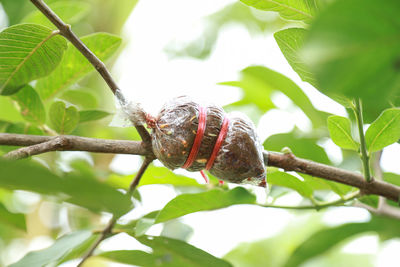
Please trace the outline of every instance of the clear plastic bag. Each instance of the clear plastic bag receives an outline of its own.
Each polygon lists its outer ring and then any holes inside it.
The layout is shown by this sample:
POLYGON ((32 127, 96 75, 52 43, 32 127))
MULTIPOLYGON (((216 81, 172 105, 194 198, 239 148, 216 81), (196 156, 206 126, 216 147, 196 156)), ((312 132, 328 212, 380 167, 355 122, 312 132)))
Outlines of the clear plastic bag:
POLYGON ((173 99, 166 103, 156 117, 147 117, 147 124, 153 129, 151 134, 153 150, 157 158, 167 167, 171 169, 181 168, 186 162, 193 147, 199 126, 200 106, 205 110, 206 114, 204 135, 198 148, 198 152, 192 164, 185 169, 191 171, 199 171, 204 169, 212 154, 218 138, 225 116, 229 118, 226 135, 222 142, 210 169, 210 173, 222 180, 234 183, 248 183, 261 186, 265 186, 266 182, 266 175, 263 160, 262 147, 256 134, 254 124, 243 114, 237 112, 235 113, 226 114, 223 109, 212 104, 201 105, 193 101, 188 96, 181 96, 173 99))

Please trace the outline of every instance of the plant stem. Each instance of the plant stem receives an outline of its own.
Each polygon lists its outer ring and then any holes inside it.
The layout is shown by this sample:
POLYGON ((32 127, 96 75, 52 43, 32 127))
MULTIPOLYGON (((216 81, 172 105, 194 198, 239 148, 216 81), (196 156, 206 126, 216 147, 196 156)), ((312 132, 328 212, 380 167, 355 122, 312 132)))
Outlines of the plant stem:
MULTIPOLYGON (((111 234, 114 226, 118 219, 119 218, 114 215, 113 216, 110 220, 107 225, 100 233, 100 235, 96 242, 92 244, 92 245, 77 266, 78 267, 82 266, 85 261, 92 256, 99 244, 111 234)), ((155 158, 149 157, 145 157, 145 158, 140 168, 130 186, 128 190, 125 194, 131 197, 133 193, 140 181, 143 175, 147 168, 154 159, 155 158)))
MULTIPOLYGON (((49 8, 43 0, 30 0, 58 29, 57 34, 58 32, 74 45, 80 52, 89 61, 102 77, 112 92, 119 101, 124 108, 128 103, 124 96, 122 95, 121 91, 103 62, 83 43, 71 29, 71 26, 67 24, 55 13, 49 8)), ((146 146, 151 147, 151 139, 150 135, 146 129, 143 125, 137 125, 135 121, 131 121, 137 130, 143 141, 146 146)))
POLYGON ((262 204, 259 205, 263 207, 274 208, 288 209, 299 210, 306 210, 313 209, 318 210, 326 208, 333 206, 340 206, 345 203, 356 198, 360 196, 360 191, 356 191, 352 193, 337 200, 329 202, 321 202, 317 204, 317 203, 313 205, 295 206, 290 206, 270 205, 260 205, 262 204))
POLYGON ((368 155, 366 143, 364 134, 363 125, 362 104, 360 99, 356 99, 355 102, 355 106, 354 110, 357 123, 358 131, 359 129, 360 145, 360 150, 362 162, 363 163, 364 175, 367 182, 371 182, 372 180, 369 163, 369 155, 368 155))

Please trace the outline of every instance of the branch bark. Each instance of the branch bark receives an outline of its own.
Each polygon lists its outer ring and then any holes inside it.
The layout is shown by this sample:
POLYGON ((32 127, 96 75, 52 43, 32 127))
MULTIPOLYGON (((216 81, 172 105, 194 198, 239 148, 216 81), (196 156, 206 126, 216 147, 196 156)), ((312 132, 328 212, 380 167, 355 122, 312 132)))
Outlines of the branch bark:
MULTIPOLYGON (((128 154, 141 155, 154 158, 153 152, 143 142, 122 140, 111 140, 90 138, 74 136, 61 136, 55 137, 0 133, 0 145, 28 146, 15 151, 19 158, 30 155, 37 154, 35 149, 39 147, 34 145, 55 140, 51 149, 47 149, 43 152, 54 151, 83 151, 103 153, 128 154)), ((324 179, 329 180, 359 188, 362 194, 368 195, 373 194, 378 195, 397 202, 400 195, 400 187, 395 185, 380 181, 375 179, 368 183, 361 174, 322 164, 308 160, 299 158, 290 153, 264 152, 264 159, 265 165, 280 168, 286 171, 294 171, 324 179)))
POLYGON ((5 155, 6 158, 18 159, 51 151, 82 151, 102 153, 127 154, 131 154, 147 156, 154 156, 152 150, 150 150, 145 146, 143 142, 138 141, 118 140, 113 140, 90 138, 66 135, 60 136, 44 136, 32 135, 14 134, 0 133, 0 145, 15 146, 28 146, 12 151, 5 155))
POLYGON ((368 183, 361 174, 326 165, 318 163, 308 160, 295 157, 292 153, 287 153, 283 154, 274 152, 264 152, 264 162, 270 166, 278 167, 287 171, 294 171, 325 179, 359 188, 362 194, 368 195, 371 194, 379 195, 391 200, 398 202, 400 194, 400 187, 395 185, 373 179, 368 183))
MULTIPOLYGON (((94 67, 99 73, 107 84, 122 106, 123 107, 127 106, 128 103, 123 95, 121 91, 103 62, 85 45, 71 29, 71 26, 63 22, 60 17, 49 8, 43 0, 30 0, 59 30, 61 35, 65 37, 69 41, 81 52, 94 67)), ((133 123, 145 144, 150 147, 151 138, 148 132, 143 125, 138 125, 134 120, 133 123)))

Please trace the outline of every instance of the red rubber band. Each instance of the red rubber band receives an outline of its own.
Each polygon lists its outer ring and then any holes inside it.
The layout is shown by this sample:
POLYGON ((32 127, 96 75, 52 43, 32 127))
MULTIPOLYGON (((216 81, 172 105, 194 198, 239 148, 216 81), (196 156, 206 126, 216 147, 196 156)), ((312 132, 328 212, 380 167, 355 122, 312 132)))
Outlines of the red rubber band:
POLYGON ((183 168, 187 169, 188 168, 192 165, 196 158, 199 151, 200 147, 204 134, 206 126, 207 113, 207 109, 201 106, 199 108, 199 112, 198 127, 194 142, 188 157, 186 161, 182 167, 183 168))
POLYGON ((216 142, 211 155, 206 165, 205 169, 207 170, 211 169, 222 144, 228 132, 229 120, 227 116, 225 116, 216 142))
POLYGON ((209 179, 207 175, 205 174, 203 170, 200 171, 200 172, 203 178, 207 184, 209 183, 209 179))

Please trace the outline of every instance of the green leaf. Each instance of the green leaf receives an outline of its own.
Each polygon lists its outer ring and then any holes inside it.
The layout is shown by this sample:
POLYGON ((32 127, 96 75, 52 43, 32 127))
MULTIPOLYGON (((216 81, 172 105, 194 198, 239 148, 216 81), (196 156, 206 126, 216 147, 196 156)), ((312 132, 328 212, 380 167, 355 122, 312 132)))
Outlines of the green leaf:
POLYGON ((145 234, 149 228, 155 224, 155 219, 153 218, 146 218, 144 217, 137 221, 135 229, 135 236, 141 236, 145 234))
POLYGON ((364 195, 356 200, 367 205, 374 208, 378 208, 379 202, 379 197, 376 195, 364 195))
POLYGON ((8 133, 26 134, 35 135, 42 135, 44 134, 42 130, 36 126, 28 123, 23 123, 17 122, 19 123, 10 123, 6 128, 5 132, 8 133))
POLYGON ((151 247, 154 250, 153 254, 160 255, 160 254, 164 256, 164 261, 168 261, 172 258, 173 264, 165 266, 190 266, 225 267, 232 266, 231 264, 191 245, 182 241, 170 238, 164 237, 145 236, 138 238, 138 241, 147 246, 151 247))
POLYGON ((34 10, 35 7, 29 2, 22 0, 0 0, 2 7, 7 15, 9 25, 13 25, 21 21, 22 18, 32 10, 34 10))
POLYGON ((265 149, 267 150, 280 152, 284 147, 289 147, 294 154, 299 157, 312 160, 330 165, 330 161, 324 149, 317 144, 318 139, 311 137, 304 137, 300 135, 295 131, 289 133, 272 135, 263 144, 265 149))
MULTIPOLYGON (((94 70, 94 68, 84 56, 72 45, 68 43, 68 48, 61 63, 50 76, 47 77, 38 81, 36 88, 43 100, 46 100, 53 97, 66 88, 79 80, 87 74, 94 70)), ((111 57, 117 50, 121 43, 121 38, 107 33, 96 33, 81 38, 82 42, 101 60, 104 61, 111 57)))
MULTIPOLYGON (((126 231, 124 232, 131 231, 136 228, 137 225, 140 220, 144 219, 146 220, 153 219, 153 223, 154 225, 154 221, 157 216, 159 212, 159 210, 155 210, 155 211, 150 212, 138 219, 135 219, 123 224, 116 224, 115 229, 121 229, 126 231)), ((136 232, 135 231, 135 236, 139 235, 136 232)))
POLYGON ((367 146, 369 151, 372 152, 380 150, 387 146, 392 144, 396 142, 400 139, 400 108, 391 108, 383 111, 379 117, 371 124, 366 132, 365 137, 367 146))
POLYGON ((26 85, 20 90, 12 97, 18 104, 22 116, 26 121, 41 125, 45 123, 46 119, 46 114, 44 106, 38 94, 30 85, 26 85))
POLYGON ((290 256, 294 248, 301 244, 309 236, 321 228, 320 218, 322 214, 316 213, 312 213, 305 216, 296 217, 296 219, 288 221, 288 225, 273 236, 268 238, 254 241, 241 243, 223 257, 235 266, 246 267, 264 267, 268 266, 275 267, 281 267, 290 256))
POLYGON ((78 231, 64 236, 56 240, 56 242, 51 246, 45 249, 28 253, 22 259, 15 263, 10 265, 10 267, 24 267, 28 266, 33 267, 39 267, 46 266, 50 264, 56 264, 69 252, 75 248, 73 247, 79 246, 83 242, 84 242, 91 237, 91 231, 78 231))
MULTIPOLYGON (((199 184, 195 179, 189 178, 182 175, 178 175, 174 173, 170 170, 164 167, 160 167, 150 166, 145 173, 140 181, 139 186, 149 185, 156 184, 171 184, 175 186, 183 186, 204 187, 204 185, 199 184)), ((128 189, 134 175, 130 175, 122 176, 113 174, 107 179, 107 183, 117 188, 128 189)))
POLYGON ((79 123, 87 122, 90 121, 99 120, 108 116, 112 114, 111 113, 99 110, 82 110, 84 111, 79 111, 79 123))
POLYGON ((57 101, 52 104, 49 111, 50 119, 52 126, 52 128, 61 134, 67 134, 73 131, 76 127, 79 122, 79 112, 74 106, 70 106, 67 108, 65 103, 61 101, 57 101))
POLYGON ((21 115, 15 103, 10 97, 6 96, 1 96, 0 94, 0 120, 16 122, 22 121, 24 120, 21 115))
POLYGON ((184 223, 180 220, 173 220, 167 222, 163 224, 163 229, 161 233, 160 232, 160 236, 176 239, 186 242, 188 242, 192 236, 194 232, 194 229, 190 226, 184 223))
POLYGON ((360 97, 369 113, 377 114, 384 108, 389 106, 389 101, 394 102, 400 88, 400 74, 399 69, 400 51, 399 47, 400 37, 400 15, 400 6, 397 0, 388 0, 380 4, 375 0, 339 0, 334 2, 325 9, 312 24, 304 47, 303 58, 310 66, 312 71, 316 76, 320 91, 330 96, 343 95, 351 99, 360 97), (358 10, 356 16, 354 10, 358 10))
POLYGON ((400 235, 400 230, 398 226, 398 221, 382 217, 372 217, 371 222, 361 223, 351 223, 329 228, 323 229, 317 232, 312 235, 298 246, 293 253, 284 266, 289 267, 300 266, 303 262, 316 256, 321 255, 339 243, 356 235, 361 233, 373 231, 386 236, 396 237, 400 235))
POLYGON ((98 105, 98 101, 96 97, 93 93, 85 91, 84 92, 81 88, 80 90, 68 90, 61 95, 60 98, 69 102, 81 108, 85 108, 89 109, 96 108, 98 105))
POLYGON ((4 205, 0 203, 0 222, 5 223, 23 231, 26 231, 26 228, 25 215, 20 213, 13 213, 9 211, 8 210, 4 205))
POLYGON ((0 33, 0 58, 1 62, 0 67, 0 94, 9 95, 18 91, 24 85, 31 81, 50 74, 60 62, 66 47, 66 42, 64 38, 60 36, 55 32, 43 26, 32 24, 21 24, 7 28, 0 33))
MULTIPOLYGON (((74 24, 84 18, 88 14, 90 10, 90 6, 88 3, 80 1, 73 1, 59 1, 54 3, 50 3, 49 6, 63 21, 69 24, 74 24)), ((27 15, 21 22, 28 23, 40 24, 53 29, 57 29, 39 10, 35 10, 27 15)))
POLYGON ((294 176, 287 173, 283 172, 276 171, 268 174, 268 183, 272 185, 275 185, 290 188, 296 191, 301 195, 304 197, 308 198, 312 198, 313 196, 313 191, 311 187, 310 187, 304 182, 294 176))
POLYGON ((86 254, 89 249, 98 239, 99 234, 92 234, 91 237, 86 240, 78 245, 77 245, 71 250, 66 254, 63 256, 61 260, 57 261, 58 265, 60 265, 60 264, 68 261, 74 259, 79 258, 86 254))
POLYGON ((116 251, 111 251, 102 253, 97 256, 107 259, 111 261, 120 263, 124 264, 128 264, 138 266, 164 266, 166 265, 161 265, 162 263, 162 257, 160 260, 158 256, 143 251, 137 250, 114 250, 116 251))
POLYGON ((297 173, 304 179, 304 183, 308 185, 313 191, 320 190, 329 190, 329 189, 336 193, 338 195, 342 197, 346 196, 349 193, 354 189, 353 187, 343 184, 315 177, 300 173, 297 173))
POLYGON ((156 223, 164 222, 188 214, 200 211, 213 210, 222 208, 238 204, 254 204, 257 198, 242 187, 238 187, 228 191, 224 191, 219 189, 215 189, 205 192, 194 194, 183 194, 178 196, 172 200, 161 210, 156 219, 156 223))
POLYGON ((333 142, 340 147, 346 149, 348 149, 357 151, 359 148, 359 144, 356 143, 353 139, 351 133, 351 123, 349 119, 344 117, 338 116, 330 116, 327 121, 329 130, 330 136, 333 142))
POLYGON ((240 0, 245 4, 261 10, 268 11, 277 11, 282 18, 290 20, 299 20, 307 22, 310 22, 318 11, 318 6, 316 0, 240 0))
POLYGON ((326 114, 314 108, 311 102, 304 92, 291 80, 285 76, 268 68, 260 66, 252 66, 241 71, 242 76, 240 81, 228 82, 221 83, 219 84, 234 86, 242 88, 244 92, 244 96, 242 100, 233 105, 241 105, 251 103, 256 105, 264 112, 274 107, 273 103, 270 99, 271 95, 274 91, 280 91, 296 104, 316 126, 320 126, 325 125, 326 114))
POLYGON ((384 173, 383 180, 384 178, 384 181, 388 182, 395 185, 400 186, 400 176, 399 174, 391 173, 384 173))
POLYGON ((310 262, 310 265, 316 267, 322 267, 341 266, 364 267, 376 267, 377 258, 377 253, 371 253, 371 254, 364 252, 359 252, 350 253, 345 251, 345 248, 342 252, 340 249, 336 249, 332 251, 323 256, 317 257, 310 262))
POLYGON ((14 161, 8 161, 0 160, 0 187, 13 190, 24 190, 57 197, 58 199, 66 201, 88 209, 95 212, 106 211, 118 215, 124 214, 130 210, 132 205, 130 198, 119 191, 106 184, 87 177, 83 174, 71 173, 65 175, 61 177, 52 173, 47 169, 34 162, 28 160, 14 161))
POLYGON ((0 120, 0 132, 4 132, 5 130, 10 124, 9 122, 0 120))
POLYGON ((274 37, 281 51, 290 65, 293 69, 300 77, 304 81, 309 83, 317 89, 317 83, 313 73, 309 69, 303 60, 300 55, 300 50, 304 44, 304 40, 307 30, 303 28, 288 28, 274 33, 274 37))
POLYGON ((228 267, 233 265, 191 245, 182 241, 165 237, 145 236, 137 238, 138 241, 147 246, 152 248, 152 254, 136 250, 128 250, 114 251, 102 253, 99 256, 121 263, 139 266, 160 266, 165 267, 188 266, 194 267, 196 266, 201 267, 205 266, 210 267, 228 267))

